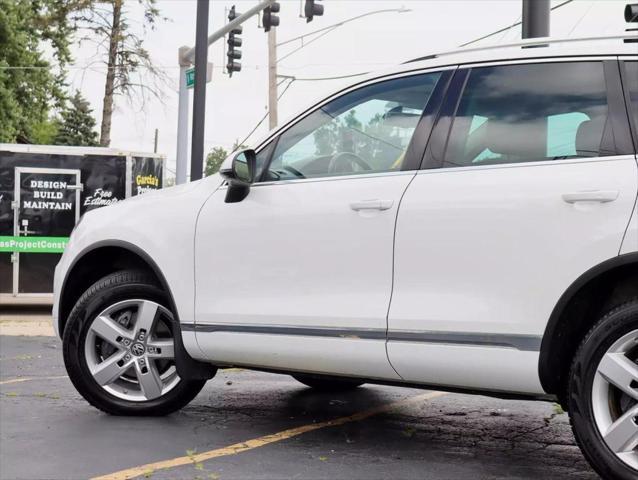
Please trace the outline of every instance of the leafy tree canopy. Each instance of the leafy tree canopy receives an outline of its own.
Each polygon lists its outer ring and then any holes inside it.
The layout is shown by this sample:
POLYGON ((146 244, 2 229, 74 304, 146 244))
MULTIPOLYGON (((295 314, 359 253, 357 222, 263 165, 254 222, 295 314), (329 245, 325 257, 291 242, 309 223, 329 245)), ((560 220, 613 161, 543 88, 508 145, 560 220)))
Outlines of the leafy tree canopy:
POLYGON ((214 147, 209 153, 206 158, 205 165, 205 176, 209 176, 214 174, 218 172, 224 160, 232 153, 247 148, 247 146, 243 144, 240 144, 238 140, 236 140, 233 145, 230 153, 222 147, 214 147))
POLYGON ((52 106, 61 104, 65 96, 63 89, 63 67, 70 59, 69 42, 74 28, 70 13, 86 0, 0 0, 0 142, 33 142, 32 137, 37 136, 43 124, 47 124, 49 111, 52 106), (47 44, 52 52, 53 63, 45 59, 42 48, 47 44))
POLYGON ((61 112, 57 133, 54 140, 55 145, 84 146, 98 146, 98 135, 95 129, 96 122, 92 114, 89 103, 77 90, 75 94, 70 101, 70 105, 66 105, 61 112))
POLYGON ((222 147, 215 147, 208 154, 206 158, 205 167, 205 175, 208 176, 212 175, 218 172, 225 158, 227 158, 228 154, 227 150, 222 147))

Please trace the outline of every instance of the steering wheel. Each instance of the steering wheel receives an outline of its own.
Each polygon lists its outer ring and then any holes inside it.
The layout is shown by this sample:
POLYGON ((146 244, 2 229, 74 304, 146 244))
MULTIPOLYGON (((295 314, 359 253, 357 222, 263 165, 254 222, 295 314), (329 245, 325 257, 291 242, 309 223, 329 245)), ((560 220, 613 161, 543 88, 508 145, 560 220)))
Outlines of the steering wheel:
POLYGON ((282 167, 285 170, 291 173, 297 177, 300 178, 305 178, 305 175, 298 170, 293 167, 287 165, 282 167))
POLYGON ((355 154, 350 152, 338 152, 331 159, 328 168, 328 173, 346 173, 355 172, 354 165, 358 166, 363 170, 372 170, 371 166, 361 158, 355 154))

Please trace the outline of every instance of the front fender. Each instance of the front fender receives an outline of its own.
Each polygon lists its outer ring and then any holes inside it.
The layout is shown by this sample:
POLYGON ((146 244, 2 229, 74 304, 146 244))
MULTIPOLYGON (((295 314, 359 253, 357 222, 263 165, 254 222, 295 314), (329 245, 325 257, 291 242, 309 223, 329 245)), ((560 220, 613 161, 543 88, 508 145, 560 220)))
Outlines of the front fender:
POLYGON ((132 245, 153 263, 162 274, 167 288, 172 294, 176 313, 181 322, 192 322, 194 317, 194 238, 196 221, 204 201, 223 183, 218 175, 199 182, 183 185, 154 193, 150 193, 110 206, 88 212, 72 234, 66 249, 56 269, 54 280, 54 302, 53 313, 55 330, 58 334, 60 300, 67 277, 72 268, 85 254, 101 245, 132 245))

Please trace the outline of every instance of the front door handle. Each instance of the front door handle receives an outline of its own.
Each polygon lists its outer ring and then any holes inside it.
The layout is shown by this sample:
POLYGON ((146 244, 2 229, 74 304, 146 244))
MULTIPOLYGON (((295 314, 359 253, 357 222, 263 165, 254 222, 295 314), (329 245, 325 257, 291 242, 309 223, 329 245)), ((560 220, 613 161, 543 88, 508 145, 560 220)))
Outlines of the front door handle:
POLYGON ((585 191, 562 194, 562 199, 567 203, 573 204, 579 202, 591 202, 606 203, 614 201, 619 197, 619 191, 615 190, 595 190, 591 191, 585 191))
POLYGON ((350 203, 350 208, 355 211, 370 210, 379 210, 381 211, 390 209, 393 205, 393 200, 384 200, 374 199, 372 200, 365 200, 357 201, 350 203))

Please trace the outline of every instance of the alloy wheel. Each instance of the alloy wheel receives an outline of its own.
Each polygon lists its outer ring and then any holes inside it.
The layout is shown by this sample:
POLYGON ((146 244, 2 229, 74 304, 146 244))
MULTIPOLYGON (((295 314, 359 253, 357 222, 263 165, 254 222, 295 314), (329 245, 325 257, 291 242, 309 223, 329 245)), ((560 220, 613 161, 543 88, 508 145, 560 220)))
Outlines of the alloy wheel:
POLYGON ((632 468, 638 470, 638 330, 634 330, 616 341, 607 351, 598 365, 592 388, 592 406, 596 425, 608 448, 623 462, 632 468))
POLYGON ((97 384, 114 396, 124 400, 141 402, 156 399, 171 391, 180 381, 175 365, 174 356, 174 344, 171 326, 173 318, 171 312, 156 302, 142 299, 134 299, 115 303, 104 310, 92 321, 85 339, 85 358, 90 372, 97 384))

